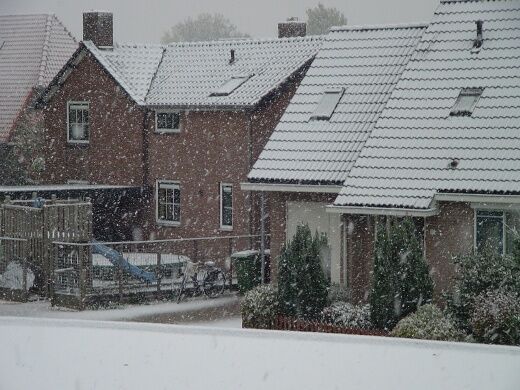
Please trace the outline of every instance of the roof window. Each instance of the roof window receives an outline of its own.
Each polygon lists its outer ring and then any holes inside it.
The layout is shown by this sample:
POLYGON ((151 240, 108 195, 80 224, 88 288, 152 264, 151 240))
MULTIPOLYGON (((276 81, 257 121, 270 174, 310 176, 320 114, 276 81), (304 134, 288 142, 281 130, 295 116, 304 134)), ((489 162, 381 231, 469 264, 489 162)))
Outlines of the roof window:
POLYGON ((229 95, 238 88, 250 78, 253 76, 251 74, 242 75, 234 76, 223 84, 215 91, 210 94, 210 96, 227 96, 229 95))
POLYGON ((316 108, 310 118, 312 120, 330 120, 332 115, 344 92, 344 88, 334 89, 326 90, 316 108))
POLYGON ((471 116, 472 113, 479 99, 482 94, 483 90, 482 88, 466 88, 462 89, 455 103, 450 112, 450 116, 471 116))

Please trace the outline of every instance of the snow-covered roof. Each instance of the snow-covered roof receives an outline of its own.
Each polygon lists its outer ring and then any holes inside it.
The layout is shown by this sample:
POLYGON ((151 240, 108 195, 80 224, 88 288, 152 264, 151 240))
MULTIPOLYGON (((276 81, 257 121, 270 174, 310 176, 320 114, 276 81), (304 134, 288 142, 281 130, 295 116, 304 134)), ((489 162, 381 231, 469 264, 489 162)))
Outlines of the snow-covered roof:
POLYGON ((361 206, 382 206, 424 209, 430 207, 435 194, 439 192, 500 193, 520 193, 520 0, 481 0, 477 1, 442 1, 437 10, 414 55, 408 64, 376 126, 345 182, 342 190, 334 205, 361 206), (470 116, 450 116, 450 112, 460 93, 464 88, 481 88, 483 92, 470 116), (477 35, 476 23, 483 20, 483 43, 480 49, 473 48, 477 35))
POLYGON ((249 181, 342 183, 364 144, 427 25, 415 24, 411 25, 396 25, 337 27, 331 30, 276 128, 249 175, 249 181), (329 120, 315 120, 311 118, 324 93, 342 88, 344 92, 329 120))
POLYGON ((114 45, 113 49, 99 49, 91 42, 84 42, 85 46, 124 89, 138 105, 178 107, 252 107, 314 57, 322 41, 322 37, 312 37, 271 39, 248 39, 187 43, 175 43, 167 45, 114 45), (227 95, 212 96, 221 86, 234 77, 243 77, 245 81, 227 95), (234 61, 230 61, 233 50, 234 61))
POLYGON ((68 60, 77 47, 77 42, 54 14, 35 14, 33 15, 0 15, 0 142, 7 142, 13 125, 21 110, 25 105, 29 95, 35 87, 45 87, 68 60))

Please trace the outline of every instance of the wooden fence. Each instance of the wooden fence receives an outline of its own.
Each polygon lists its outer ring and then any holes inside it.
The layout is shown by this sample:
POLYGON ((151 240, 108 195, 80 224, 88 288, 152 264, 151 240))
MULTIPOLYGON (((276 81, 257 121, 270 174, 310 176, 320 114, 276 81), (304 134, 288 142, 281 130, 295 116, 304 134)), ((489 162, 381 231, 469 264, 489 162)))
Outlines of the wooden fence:
MULTIPOLYGON (((82 202, 75 200, 58 200, 54 198, 36 207, 33 201, 11 201, 7 199, 5 203, 0 206, 0 236, 11 239, 24 240, 24 258, 32 272, 36 275, 40 293, 44 295, 51 295, 53 275, 52 252, 53 248, 52 242, 58 240, 73 242, 89 242, 92 238, 92 207, 90 201, 82 202)), ((8 263, 13 260, 16 253, 11 251, 17 248, 11 241, 9 245, 4 245, 0 259, 0 273, 4 271, 8 263)))
POLYGON ((328 324, 316 321, 310 321, 299 319, 283 316, 277 316, 274 322, 272 329, 275 330, 298 331, 309 332, 334 333, 341 334, 362 335, 379 336, 388 336, 388 332, 382 330, 366 329, 341 327, 336 325, 328 324))

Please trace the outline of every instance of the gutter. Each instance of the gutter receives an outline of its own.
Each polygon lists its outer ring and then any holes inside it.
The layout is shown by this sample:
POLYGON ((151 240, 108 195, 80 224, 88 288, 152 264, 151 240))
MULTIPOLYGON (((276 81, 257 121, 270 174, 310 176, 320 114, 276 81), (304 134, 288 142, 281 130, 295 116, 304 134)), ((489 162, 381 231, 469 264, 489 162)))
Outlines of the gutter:
POLYGON ((437 193, 434 198, 438 201, 467 202, 472 203, 483 203, 506 204, 520 204, 520 195, 507 195, 485 194, 477 194, 455 193, 437 193))
POLYGON ((338 206, 330 205, 326 207, 326 212, 331 213, 366 215, 377 215, 400 216, 425 217, 429 217, 437 215, 440 211, 436 208, 421 209, 399 208, 369 207, 345 206, 338 206))
POLYGON ((343 186, 339 185, 312 185, 290 184, 282 184, 260 183, 256 183, 244 182, 240 184, 241 190, 246 191, 276 192, 289 192, 312 193, 327 193, 338 194, 343 186))

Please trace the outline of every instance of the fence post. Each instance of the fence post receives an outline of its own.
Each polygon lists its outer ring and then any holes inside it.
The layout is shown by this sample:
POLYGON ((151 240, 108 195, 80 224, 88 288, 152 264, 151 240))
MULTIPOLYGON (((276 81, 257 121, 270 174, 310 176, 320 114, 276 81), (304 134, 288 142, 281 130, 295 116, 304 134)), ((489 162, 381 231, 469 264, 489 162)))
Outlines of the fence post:
POLYGON ((79 297, 80 309, 83 310, 86 296, 85 285, 85 280, 86 278, 84 264, 85 264, 84 259, 84 255, 85 251, 83 246, 79 246, 78 249, 78 260, 79 274, 78 272, 79 278, 79 297))

